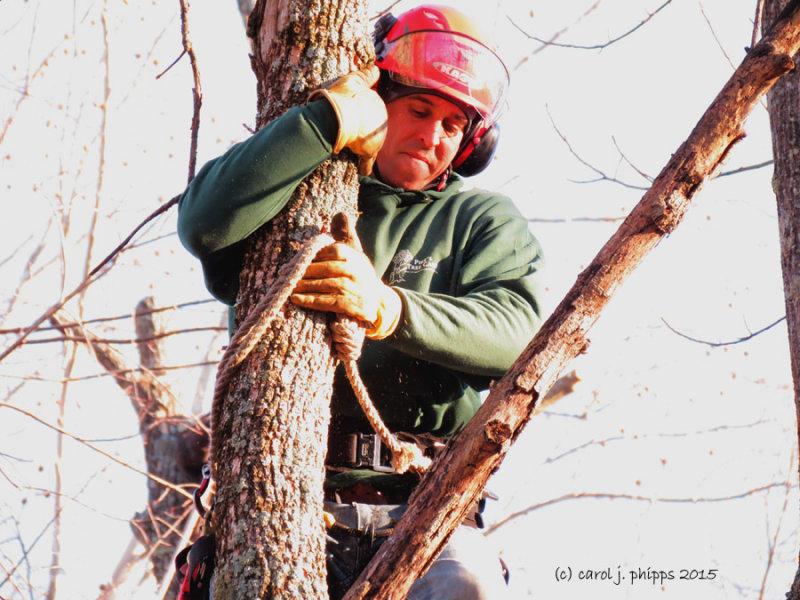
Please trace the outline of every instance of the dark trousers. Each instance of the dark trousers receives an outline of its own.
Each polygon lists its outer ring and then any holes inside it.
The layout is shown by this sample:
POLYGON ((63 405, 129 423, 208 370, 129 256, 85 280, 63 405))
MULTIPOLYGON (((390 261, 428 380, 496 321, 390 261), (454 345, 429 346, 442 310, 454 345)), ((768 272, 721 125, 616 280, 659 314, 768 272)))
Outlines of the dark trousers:
MULTIPOLYGON (((463 525, 455 530, 449 542, 424 576, 414 583, 406 600, 501 600, 508 595, 499 556, 491 551, 489 543, 477 529, 463 525)), ((407 505, 373 505, 354 503, 349 505, 325 502, 325 510, 335 518, 337 524, 328 529, 327 562, 329 592, 331 600, 341 600, 382 544, 392 532, 394 526, 406 509, 407 505)))

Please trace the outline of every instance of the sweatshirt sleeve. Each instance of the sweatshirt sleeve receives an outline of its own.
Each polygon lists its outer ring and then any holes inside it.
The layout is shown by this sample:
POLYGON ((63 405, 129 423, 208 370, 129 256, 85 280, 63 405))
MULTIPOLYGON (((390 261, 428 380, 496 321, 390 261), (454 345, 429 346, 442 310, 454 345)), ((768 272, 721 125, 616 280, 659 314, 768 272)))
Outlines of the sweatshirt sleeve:
POLYGON ((231 304, 231 283, 222 281, 238 276, 242 255, 241 242, 280 212, 291 197, 297 185, 320 164, 330 157, 337 132, 337 120, 327 101, 317 101, 304 106, 293 108, 261 129, 250 138, 230 148, 225 154, 206 163, 191 182, 180 198, 178 208, 178 234, 183 245, 201 261, 209 290, 220 299, 231 304))
POLYGON ((403 300, 402 323, 388 341, 405 353, 474 377, 469 380, 477 387, 487 387, 489 379, 501 377, 531 340, 540 326, 542 314, 540 280, 543 263, 542 251, 538 242, 529 231, 527 222, 508 199, 495 199, 471 225, 461 264, 456 276, 457 288, 454 295, 426 293, 396 288, 403 300))

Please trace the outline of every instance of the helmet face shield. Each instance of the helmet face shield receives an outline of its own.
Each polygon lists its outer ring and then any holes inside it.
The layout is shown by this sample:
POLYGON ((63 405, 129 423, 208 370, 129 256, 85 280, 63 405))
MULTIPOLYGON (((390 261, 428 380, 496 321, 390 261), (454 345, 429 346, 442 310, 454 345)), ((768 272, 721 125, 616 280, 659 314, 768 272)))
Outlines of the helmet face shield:
POLYGON ((381 68, 386 70, 391 78, 401 84, 424 88, 430 88, 476 109, 488 127, 496 121, 502 109, 509 82, 509 75, 502 61, 490 48, 470 37, 453 31, 431 30, 419 30, 402 34, 393 40, 386 40, 384 50, 376 63, 381 68))

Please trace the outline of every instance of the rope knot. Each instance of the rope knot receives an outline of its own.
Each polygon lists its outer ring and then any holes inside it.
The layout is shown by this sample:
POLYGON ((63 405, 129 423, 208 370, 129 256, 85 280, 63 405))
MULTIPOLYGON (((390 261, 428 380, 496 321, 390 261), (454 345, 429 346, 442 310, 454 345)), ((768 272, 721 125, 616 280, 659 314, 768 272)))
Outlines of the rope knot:
POLYGON ((343 362, 357 361, 360 357, 365 336, 366 329, 355 320, 349 317, 342 315, 336 315, 338 316, 329 323, 333 341, 333 352, 335 357, 343 362))
MULTIPOLYGON (((277 315, 309 265, 320 249, 337 241, 344 239, 360 248, 355 231, 345 215, 338 213, 332 220, 332 236, 327 234, 305 235, 303 245, 293 257, 280 268, 276 280, 236 330, 225 353, 220 361, 212 404, 212 429, 210 453, 210 461, 213 477, 217 459, 217 452, 221 444, 219 438, 219 425, 226 394, 236 368, 243 362, 262 337, 272 321, 277 315)), ((392 467, 399 473, 410 471, 421 474, 430 466, 431 462, 415 444, 398 440, 386 426, 371 400, 358 371, 357 361, 360 357, 366 331, 364 326, 356 320, 343 315, 339 315, 330 322, 334 356, 344 364, 347 375, 355 394, 371 425, 392 454, 392 467)))

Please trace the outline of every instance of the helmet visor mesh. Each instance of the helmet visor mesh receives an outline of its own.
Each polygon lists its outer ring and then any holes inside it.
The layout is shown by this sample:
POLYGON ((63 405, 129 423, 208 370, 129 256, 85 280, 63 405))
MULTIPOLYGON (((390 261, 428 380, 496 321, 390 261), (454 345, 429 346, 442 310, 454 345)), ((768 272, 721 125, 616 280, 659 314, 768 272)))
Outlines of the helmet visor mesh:
POLYGON ((386 54, 377 62, 378 66, 389 72, 390 77, 399 83, 416 87, 431 88, 475 108, 489 125, 496 121, 502 108, 509 81, 509 75, 501 59, 488 47, 471 38, 454 32, 427 30, 407 33, 387 42, 386 54))

